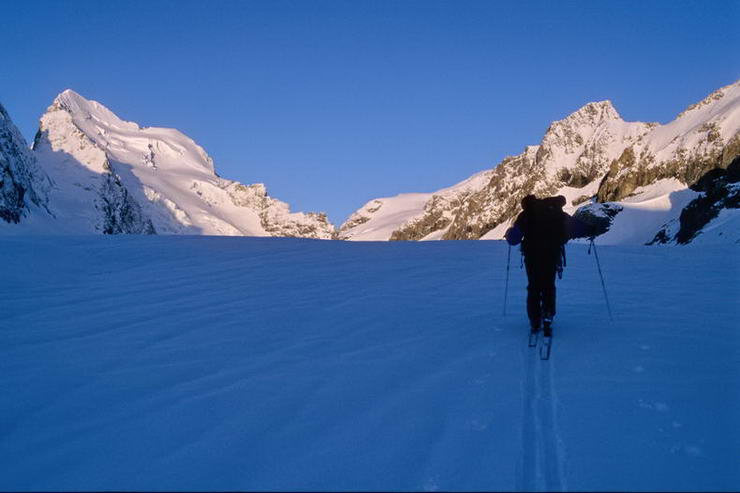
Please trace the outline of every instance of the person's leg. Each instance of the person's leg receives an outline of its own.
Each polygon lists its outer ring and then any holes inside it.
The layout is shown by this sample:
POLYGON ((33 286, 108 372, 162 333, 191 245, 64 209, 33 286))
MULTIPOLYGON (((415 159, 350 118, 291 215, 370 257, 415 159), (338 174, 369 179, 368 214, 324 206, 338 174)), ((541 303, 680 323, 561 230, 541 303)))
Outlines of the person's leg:
POLYGON ((542 310, 541 306, 542 296, 542 290, 540 284, 540 274, 537 263, 535 258, 525 258, 525 264, 528 278, 527 295, 527 313, 530 321, 530 325, 533 330, 538 330, 541 324, 541 318, 542 310))
POLYGON ((555 285, 557 266, 555 262, 549 262, 540 269, 539 281, 542 291, 542 295, 543 321, 546 335, 551 335, 551 324, 556 313, 556 289, 555 285))
POLYGON ((543 272, 542 281, 543 305, 543 312, 545 317, 551 320, 556 313, 556 302, 555 269, 554 269, 543 272))

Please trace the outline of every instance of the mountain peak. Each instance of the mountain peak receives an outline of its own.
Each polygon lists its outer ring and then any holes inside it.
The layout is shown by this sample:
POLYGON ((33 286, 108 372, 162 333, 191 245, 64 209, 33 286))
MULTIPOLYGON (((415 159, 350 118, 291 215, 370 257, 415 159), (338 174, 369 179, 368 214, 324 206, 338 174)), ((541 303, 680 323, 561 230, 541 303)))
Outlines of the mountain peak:
POLYGON ((580 146, 600 127, 615 122, 624 122, 609 99, 595 102, 589 102, 563 119, 552 122, 543 139, 543 144, 556 145, 566 143, 569 147, 580 146))
POLYGON ((65 98, 70 98, 85 99, 80 94, 73 90, 69 88, 61 92, 55 99, 55 101, 65 98))
POLYGON ((616 120, 621 121, 622 119, 610 100, 601 100, 603 101, 590 102, 585 105, 564 119, 567 120, 586 120, 594 124, 598 124, 604 121, 609 121, 616 120))
POLYGON ((54 111, 61 110, 68 113, 80 124, 80 120, 87 120, 91 118, 99 122, 104 122, 119 127, 127 127, 133 130, 137 130, 140 128, 136 123, 132 122, 123 121, 114 113, 105 106, 96 101, 87 99, 71 89, 66 89, 57 96, 47 111, 54 111))
POLYGON ((612 133, 599 131, 608 128, 613 129, 623 126, 623 121, 609 99, 601 101, 588 103, 563 119, 553 122, 547 130, 541 143, 541 147, 538 152, 538 162, 549 156, 548 163, 558 162, 557 168, 574 166, 582 147, 595 138, 601 140, 600 147, 604 146, 612 133), (558 152, 564 153, 561 157, 558 152))
POLYGON ((89 103, 90 102, 72 89, 66 89, 57 95, 52 104, 51 107, 55 109, 61 109, 70 112, 79 107, 89 103))

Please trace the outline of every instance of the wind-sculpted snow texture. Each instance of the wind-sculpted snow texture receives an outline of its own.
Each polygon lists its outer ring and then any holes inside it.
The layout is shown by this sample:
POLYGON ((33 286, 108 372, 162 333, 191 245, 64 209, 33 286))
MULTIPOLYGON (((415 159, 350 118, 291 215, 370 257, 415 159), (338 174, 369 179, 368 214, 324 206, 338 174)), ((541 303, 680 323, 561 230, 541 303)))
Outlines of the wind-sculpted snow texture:
POLYGON ((552 358, 544 363, 527 344, 528 326, 524 312, 525 275, 517 269, 511 270, 508 317, 501 316, 507 246, 502 242, 355 243, 276 238, 239 238, 188 236, 0 237, 0 255, 6 260, 0 291, 4 309, 0 327, 0 424, 0 490, 532 490, 654 490, 695 491, 740 489, 740 470, 737 466, 740 373, 737 359, 740 319, 737 309, 739 269, 735 246, 601 247, 599 253, 615 319, 608 321, 594 260, 583 245, 569 246, 569 262, 558 292, 559 307, 552 358))
POLYGON ((219 235, 286 236, 330 238, 335 230, 323 213, 291 213, 287 204, 269 196, 263 184, 245 185, 218 177, 212 160, 201 147, 177 130, 162 128, 141 128, 136 123, 124 121, 100 104, 68 90, 60 94, 42 117, 40 128, 34 143, 34 150, 41 165, 54 181, 54 188, 50 201, 62 232, 192 234, 219 235))
POLYGON ((13 123, 4 107, 0 103, 0 223, 17 223, 30 212, 31 208, 37 208, 39 214, 49 214, 45 209, 48 199, 47 195, 50 185, 48 179, 38 167, 35 158, 28 148, 27 143, 13 123))
MULTIPOLYGON (((538 146, 528 146, 521 155, 506 158, 492 170, 470 177, 486 177, 459 193, 452 192, 460 185, 427 195, 426 200, 414 209, 409 208, 392 223, 366 206, 355 214, 341 228, 340 237, 357 240, 372 239, 409 240, 432 239, 499 239, 520 209, 520 201, 527 194, 546 195, 563 194, 568 200, 567 211, 573 213, 578 206, 595 202, 615 202, 612 208, 626 211, 615 217, 608 234, 601 240, 608 243, 630 243, 643 244, 655 239, 657 232, 662 231, 663 242, 681 240, 666 233, 678 219, 684 207, 698 196, 688 188, 713 169, 726 169, 740 154, 740 81, 713 93, 704 100, 690 107, 669 124, 624 122, 610 101, 590 103, 564 119, 551 124, 538 146), (376 223, 382 223, 383 238, 378 237, 376 223), (365 231, 374 231, 373 237, 366 236, 365 231)), ((378 199, 383 203, 400 200, 401 196, 390 199, 378 199)))

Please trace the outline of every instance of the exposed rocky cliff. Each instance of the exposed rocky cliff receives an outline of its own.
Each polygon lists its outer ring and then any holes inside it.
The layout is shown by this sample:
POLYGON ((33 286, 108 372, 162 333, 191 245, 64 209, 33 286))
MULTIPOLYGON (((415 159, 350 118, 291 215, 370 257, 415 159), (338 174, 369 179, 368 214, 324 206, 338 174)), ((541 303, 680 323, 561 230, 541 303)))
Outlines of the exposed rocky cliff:
POLYGON ((715 168, 709 171, 692 186, 700 195, 683 208, 678 219, 666 224, 656 235, 651 243, 667 243, 674 242, 685 245, 701 234, 703 228, 718 216, 724 210, 740 208, 740 156, 738 156, 725 168, 715 168))
POLYGON ((0 103, 0 220, 9 223, 17 223, 30 212, 30 208, 34 206, 45 211, 48 199, 49 180, 38 167, 34 156, 29 150, 25 140, 13 123, 5 108, 0 103))

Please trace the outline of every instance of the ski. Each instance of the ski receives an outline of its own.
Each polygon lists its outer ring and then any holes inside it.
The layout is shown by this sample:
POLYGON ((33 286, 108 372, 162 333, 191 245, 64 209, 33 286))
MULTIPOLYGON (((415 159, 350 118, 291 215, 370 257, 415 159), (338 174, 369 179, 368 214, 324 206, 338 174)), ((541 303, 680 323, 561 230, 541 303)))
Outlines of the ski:
POLYGON ((542 344, 540 347, 540 360, 548 360, 550 356, 552 341, 552 336, 544 336, 542 344))

